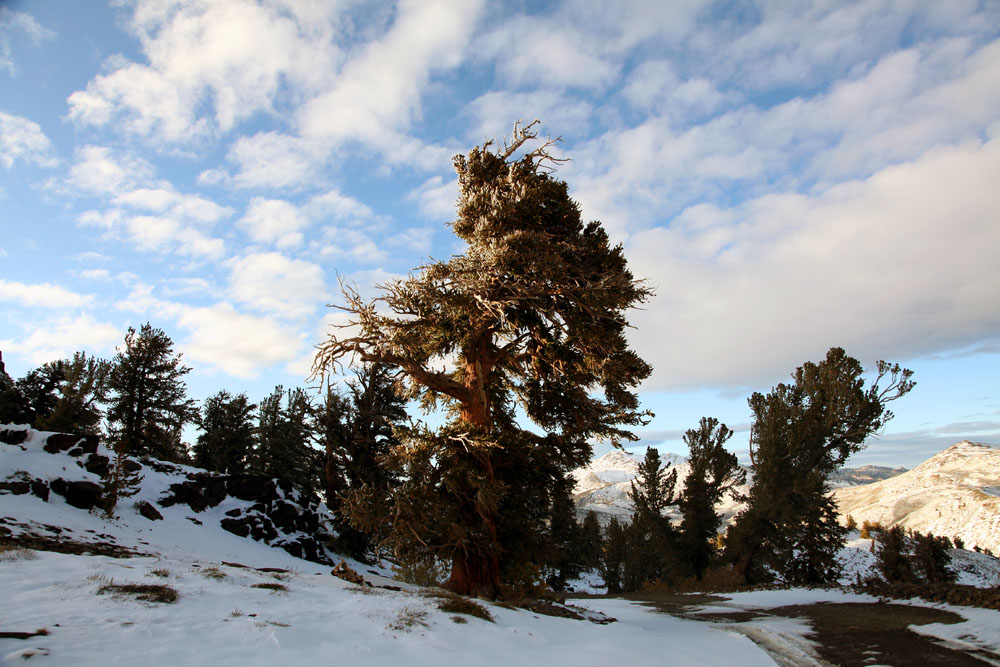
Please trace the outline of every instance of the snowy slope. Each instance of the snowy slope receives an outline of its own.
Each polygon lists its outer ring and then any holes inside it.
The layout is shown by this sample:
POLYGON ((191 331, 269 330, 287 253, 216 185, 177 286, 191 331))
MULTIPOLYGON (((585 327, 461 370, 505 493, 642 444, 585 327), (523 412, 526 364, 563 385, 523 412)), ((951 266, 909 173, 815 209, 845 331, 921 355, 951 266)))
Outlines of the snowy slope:
MULTIPOLYGON (((495 622, 440 609, 440 600, 412 586, 388 578, 390 571, 347 561, 374 586, 359 586, 330 575, 330 567, 297 558, 285 551, 220 528, 227 513, 249 502, 230 497, 199 512, 184 504, 158 505, 178 482, 199 471, 181 466, 144 465, 142 491, 121 503, 118 518, 107 520, 99 510, 79 509, 48 487, 56 480, 95 485, 100 479, 77 462, 90 455, 44 449, 51 434, 28 430, 19 444, 0 443, 0 500, 0 535, 35 535, 93 545, 94 551, 113 545, 143 554, 127 559, 0 547, 0 665, 21 664, 26 657, 46 665, 273 665, 277 664, 434 665, 608 665, 623 661, 633 665, 683 664, 711 666, 725 664, 772 665, 766 653, 746 638, 693 621, 653 613, 636 604, 618 600, 581 601, 597 616, 608 615, 619 620, 608 624, 548 616, 484 603, 495 622), (179 594, 174 603, 144 602, 126 594, 98 594, 108 584, 166 585, 179 594), (163 519, 150 519, 136 512, 140 502, 153 503, 163 519)), ((99 445, 96 455, 109 454, 99 445)))
POLYGON ((835 490, 834 495, 842 515, 850 514, 859 524, 865 520, 878 522, 886 526, 899 525, 922 532, 961 538, 969 548, 977 545, 1000 554, 1000 449, 989 445, 964 441, 944 450, 908 472, 873 484, 835 490))

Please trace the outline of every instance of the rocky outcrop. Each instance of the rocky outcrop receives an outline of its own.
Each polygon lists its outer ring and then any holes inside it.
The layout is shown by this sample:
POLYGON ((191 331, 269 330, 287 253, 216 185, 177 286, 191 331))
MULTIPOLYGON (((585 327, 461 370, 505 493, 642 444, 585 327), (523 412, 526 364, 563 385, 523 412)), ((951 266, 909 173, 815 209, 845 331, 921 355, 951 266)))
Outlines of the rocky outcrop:
POLYGON ((311 502, 302 503, 301 498, 288 482, 259 475, 220 475, 209 473, 189 473, 185 481, 170 485, 167 493, 156 501, 162 508, 182 504, 199 513, 218 506, 228 497, 253 503, 248 507, 230 509, 220 521, 220 527, 238 536, 247 537, 281 548, 297 557, 320 563, 330 563, 321 542, 329 537, 323 529, 317 507, 311 502))

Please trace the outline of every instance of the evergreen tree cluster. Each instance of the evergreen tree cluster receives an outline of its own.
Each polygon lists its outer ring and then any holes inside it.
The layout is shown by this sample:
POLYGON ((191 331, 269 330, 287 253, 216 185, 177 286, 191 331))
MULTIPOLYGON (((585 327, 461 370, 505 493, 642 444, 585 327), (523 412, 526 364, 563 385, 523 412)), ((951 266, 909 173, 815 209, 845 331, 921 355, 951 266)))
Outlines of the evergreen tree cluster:
POLYGON ((952 548, 952 541, 946 536, 936 536, 905 529, 898 525, 890 528, 880 528, 876 533, 875 542, 876 568, 883 579, 888 583, 931 584, 946 584, 954 582, 957 576, 948 566, 950 559, 948 550, 952 548))

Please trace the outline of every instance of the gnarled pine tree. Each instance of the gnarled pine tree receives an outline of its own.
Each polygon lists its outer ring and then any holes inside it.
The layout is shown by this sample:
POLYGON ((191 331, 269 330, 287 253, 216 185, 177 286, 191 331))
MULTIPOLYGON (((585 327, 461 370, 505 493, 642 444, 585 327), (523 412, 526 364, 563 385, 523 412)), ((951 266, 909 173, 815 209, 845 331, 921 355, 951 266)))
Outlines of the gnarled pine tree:
POLYGON ((428 404, 445 403, 452 421, 436 434, 421 433, 401 445, 399 455, 411 462, 410 473, 425 471, 401 486, 393 512, 395 545, 417 545, 453 563, 448 586, 458 593, 494 598, 500 590, 500 558, 517 516, 506 522, 502 512, 507 499, 523 505, 523 487, 518 471, 542 480, 538 493, 546 495, 562 474, 590 459, 592 439, 633 440, 628 428, 643 422, 634 388, 652 369, 627 346, 625 312, 648 299, 652 291, 630 274, 621 247, 612 246, 599 222, 585 223, 564 182, 551 177, 550 143, 515 156, 535 136, 533 125, 516 125, 510 143, 500 148, 489 142, 454 160, 460 187, 457 218, 450 227, 467 245, 466 253, 425 265, 407 278, 381 285, 382 295, 373 301, 364 301, 355 289, 345 288, 346 311, 353 315, 351 336, 333 337, 319 346, 314 369, 321 376, 345 358, 397 367, 408 383, 409 395, 428 404), (520 429, 514 416, 515 401, 545 435, 520 429), (527 467, 542 461, 547 465, 544 476, 527 467), (422 503, 419 508, 402 495, 408 490, 422 503))

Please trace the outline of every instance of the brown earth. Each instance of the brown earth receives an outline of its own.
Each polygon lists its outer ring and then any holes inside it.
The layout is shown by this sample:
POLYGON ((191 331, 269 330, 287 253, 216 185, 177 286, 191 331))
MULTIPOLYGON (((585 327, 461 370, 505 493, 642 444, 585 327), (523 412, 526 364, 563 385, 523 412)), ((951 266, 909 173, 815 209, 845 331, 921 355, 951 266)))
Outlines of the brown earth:
POLYGON ((914 665, 974 666, 980 667, 984 664, 1000 664, 1000 655, 979 651, 966 651, 946 646, 911 630, 908 626, 935 623, 953 624, 966 620, 957 613, 929 607, 887 603, 821 603, 789 606, 760 610, 697 614, 697 609, 703 606, 725 604, 727 598, 711 595, 641 594, 630 598, 640 600, 662 612, 695 620, 720 624, 741 624, 768 617, 805 619, 813 629, 809 638, 814 653, 830 665, 848 666, 859 665, 892 665, 899 667, 914 665))

